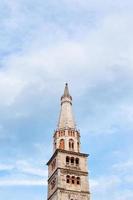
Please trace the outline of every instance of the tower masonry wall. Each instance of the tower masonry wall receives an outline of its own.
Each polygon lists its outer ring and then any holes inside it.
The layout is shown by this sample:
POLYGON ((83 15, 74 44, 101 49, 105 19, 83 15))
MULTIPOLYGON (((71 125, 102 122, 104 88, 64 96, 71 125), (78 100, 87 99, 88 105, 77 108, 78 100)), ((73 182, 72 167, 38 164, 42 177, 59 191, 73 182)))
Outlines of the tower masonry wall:
POLYGON ((85 172, 87 173, 88 171, 88 164, 87 160, 88 161, 87 157, 83 156, 82 156, 79 154, 72 154, 68 152, 69 153, 59 152, 58 152, 56 156, 52 159, 48 166, 48 177, 51 177, 54 172, 55 172, 57 168, 61 168, 80 171, 85 172), (69 157, 70 158, 70 162, 68 164, 66 161, 66 157, 69 157), (80 159, 79 160, 79 164, 77 166, 76 162, 76 158, 80 159), (74 158, 74 164, 71 163, 71 158, 74 158))
POLYGON ((89 187, 88 182, 88 176, 86 175, 81 175, 80 173, 74 172, 73 173, 71 172, 67 173, 67 171, 61 170, 60 173, 60 175, 58 183, 58 187, 61 188, 65 188, 66 190, 80 192, 87 192, 89 187), (66 182, 66 176, 69 175, 72 177, 72 176, 76 177, 80 177, 80 183, 78 186, 75 182, 75 184, 69 183, 66 182))
MULTIPOLYGON (((88 173, 87 166, 87 157, 79 154, 80 155, 69 153, 61 152, 59 151, 53 158, 49 164, 49 170, 48 189, 48 197, 50 197, 57 189, 61 188, 72 192, 75 191, 80 192, 82 192, 80 193, 89 191, 88 173), (68 183, 67 182, 67 176, 74 177, 75 177, 75 181, 78 177, 80 178, 80 184, 78 184, 75 182, 75 184, 72 184, 72 182, 68 183), (66 157, 73 158, 76 160, 77 158, 79 159, 79 163, 77 167, 76 163, 75 163, 71 165, 71 161, 70 164, 68 164, 66 162, 66 157), (55 165, 53 170, 52 167, 53 162, 55 165), (53 188, 53 182, 55 179, 54 186, 53 188)), ((67 194, 63 194, 61 195, 65 195, 67 194)), ((65 198, 67 197, 62 197, 65 198)))
POLYGON ((67 191, 62 190, 58 190, 55 194, 51 196, 48 200, 72 200, 70 199, 77 200, 90 200, 90 195, 89 194, 81 193, 80 191, 80 193, 68 191, 66 190, 67 191))
POLYGON ((57 190, 58 182, 58 170, 48 181, 48 197, 49 197, 57 190))
POLYGON ((59 200, 58 196, 60 195, 58 195, 59 191, 57 191, 50 197, 48 197, 48 200, 59 200))
POLYGON ((87 157, 82 156, 79 154, 80 155, 76 154, 71 154, 68 152, 69 153, 65 153, 59 152, 58 155, 57 161, 59 169, 60 168, 70 169, 77 170, 85 172, 88 172, 87 163, 87 157), (73 156, 74 160, 74 164, 71 163, 71 159, 68 165, 66 162, 66 157, 72 158, 73 156), (77 165, 75 161, 76 159, 77 157, 79 160, 79 164, 77 165))

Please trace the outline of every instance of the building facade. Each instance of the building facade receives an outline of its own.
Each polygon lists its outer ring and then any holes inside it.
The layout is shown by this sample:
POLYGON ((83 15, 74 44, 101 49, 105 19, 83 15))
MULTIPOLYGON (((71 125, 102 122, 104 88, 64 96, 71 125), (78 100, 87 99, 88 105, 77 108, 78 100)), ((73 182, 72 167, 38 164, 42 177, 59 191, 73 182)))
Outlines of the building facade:
POLYGON ((74 118, 72 110, 72 98, 69 93, 68 86, 66 83, 63 96, 61 98, 61 109, 57 129, 53 136, 53 154, 47 164, 48 166, 48 195, 47 200, 90 200, 89 184, 88 177, 88 171, 87 164, 88 154, 82 153, 80 151, 80 134, 76 127, 74 118))

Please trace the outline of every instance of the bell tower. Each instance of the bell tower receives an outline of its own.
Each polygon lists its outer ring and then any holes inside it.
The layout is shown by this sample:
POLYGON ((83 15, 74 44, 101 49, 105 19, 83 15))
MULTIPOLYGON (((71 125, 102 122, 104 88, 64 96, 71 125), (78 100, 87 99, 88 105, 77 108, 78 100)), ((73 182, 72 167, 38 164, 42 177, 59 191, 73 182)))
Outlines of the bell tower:
POLYGON ((64 93, 61 98, 61 109, 57 128, 53 136, 53 154, 47 164, 48 166, 48 196, 47 200, 90 200, 89 184, 88 179, 88 175, 87 162, 88 154, 82 153, 80 151, 80 134, 76 127, 76 126, 72 110, 72 98, 69 93, 68 84, 65 85, 64 93))

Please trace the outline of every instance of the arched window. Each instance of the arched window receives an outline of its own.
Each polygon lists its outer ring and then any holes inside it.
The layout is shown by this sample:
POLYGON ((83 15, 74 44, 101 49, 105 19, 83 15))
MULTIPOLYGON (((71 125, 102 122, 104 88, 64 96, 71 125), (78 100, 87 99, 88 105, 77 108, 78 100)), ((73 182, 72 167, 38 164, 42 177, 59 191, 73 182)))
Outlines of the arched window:
POLYGON ((74 165, 74 157, 71 157, 71 164, 74 165))
POLYGON ((80 177, 77 177, 77 185, 80 185, 80 177))
POLYGON ((52 179, 51 185, 51 189, 53 189, 55 187, 56 183, 56 179, 55 177, 53 181, 52 179))
POLYGON ((68 174, 66 177, 66 182, 69 183, 70 183, 70 176, 68 174))
POLYGON ((66 164, 69 164, 69 161, 70 159, 67 155, 66 160, 66 164))
POLYGON ((61 149, 65 149, 65 146, 64 139, 61 139, 60 142, 59 148, 61 149))
POLYGON ((69 149, 71 149, 71 143, 69 139, 69 149))
POLYGON ((74 150, 74 141, 75 140, 71 139, 69 141, 69 150, 72 151, 74 150))
POLYGON ((79 158, 76 158, 76 164, 78 167, 79 163, 79 158))
POLYGON ((74 143, 72 143, 72 151, 74 148, 74 143))
POLYGON ((71 178, 71 183, 74 184, 75 184, 75 177, 73 175, 71 178))
POLYGON ((56 159, 54 159, 51 165, 53 171, 55 169, 56 165, 56 159))

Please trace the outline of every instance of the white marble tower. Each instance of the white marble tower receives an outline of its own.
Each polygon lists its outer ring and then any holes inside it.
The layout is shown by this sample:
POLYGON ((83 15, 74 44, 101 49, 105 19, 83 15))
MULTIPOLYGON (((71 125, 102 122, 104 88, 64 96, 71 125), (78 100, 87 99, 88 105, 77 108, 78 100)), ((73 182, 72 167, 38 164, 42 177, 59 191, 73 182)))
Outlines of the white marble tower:
POLYGON ((72 110, 72 98, 69 93, 68 85, 66 84, 63 96, 61 98, 61 109, 57 129, 54 134, 53 139, 53 154, 47 164, 48 166, 48 195, 47 200, 90 200, 89 184, 88 179, 88 175, 87 162, 88 154, 82 153, 80 151, 80 134, 76 127, 74 118, 72 110))

